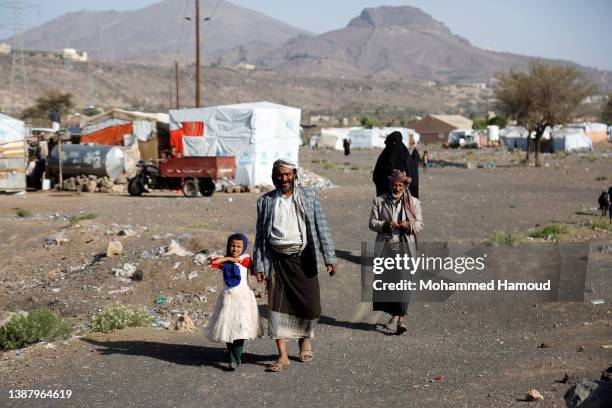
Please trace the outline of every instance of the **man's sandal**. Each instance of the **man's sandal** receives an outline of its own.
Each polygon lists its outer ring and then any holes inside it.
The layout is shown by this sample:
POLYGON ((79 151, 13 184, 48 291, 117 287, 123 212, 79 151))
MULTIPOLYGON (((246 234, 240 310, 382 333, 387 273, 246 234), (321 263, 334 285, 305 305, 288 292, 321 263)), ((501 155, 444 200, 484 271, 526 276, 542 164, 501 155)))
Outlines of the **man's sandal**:
POLYGON ((269 365, 266 369, 267 372, 279 372, 286 368, 290 364, 289 360, 285 361, 283 361, 279 360, 269 365))
POLYGON ((302 341, 304 342, 300 345, 299 360, 302 362, 311 362, 314 356, 312 350, 310 341, 306 342, 307 341, 302 341))

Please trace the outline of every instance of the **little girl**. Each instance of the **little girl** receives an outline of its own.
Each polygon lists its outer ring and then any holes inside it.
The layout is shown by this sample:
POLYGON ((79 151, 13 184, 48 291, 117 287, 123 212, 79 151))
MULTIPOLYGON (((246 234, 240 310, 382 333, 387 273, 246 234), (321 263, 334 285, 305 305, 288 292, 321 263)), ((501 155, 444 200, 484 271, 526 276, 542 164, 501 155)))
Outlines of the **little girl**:
POLYGON ((253 292, 248 285, 248 273, 251 268, 251 260, 248 254, 244 254, 248 245, 248 239, 244 234, 235 233, 228 237, 226 252, 226 256, 212 259, 210 266, 221 269, 223 273, 224 287, 218 298, 206 330, 206 336, 213 341, 226 343, 229 355, 229 369, 234 370, 241 364, 241 357, 244 350, 244 340, 252 339, 260 335, 260 330, 257 303, 253 292))

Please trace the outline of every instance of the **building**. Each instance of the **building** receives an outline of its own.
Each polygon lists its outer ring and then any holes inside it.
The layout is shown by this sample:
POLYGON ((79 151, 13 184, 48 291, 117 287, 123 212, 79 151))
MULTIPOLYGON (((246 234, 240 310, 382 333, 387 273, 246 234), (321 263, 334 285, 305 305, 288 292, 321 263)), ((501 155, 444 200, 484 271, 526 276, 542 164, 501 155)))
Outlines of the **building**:
POLYGON ((12 49, 10 44, 6 43, 0 42, 0 55, 5 55, 10 54, 12 49))
POLYGON ((420 134, 420 143, 424 144, 443 143, 447 141, 450 133, 451 132, 456 129, 472 129, 473 121, 460 115, 426 115, 423 119, 406 124, 406 127, 413 129, 420 134))
POLYGON ((83 62, 87 62, 88 59, 87 52, 79 52, 75 49, 71 48, 64 48, 62 52, 62 57, 65 59, 69 59, 75 61, 83 62))

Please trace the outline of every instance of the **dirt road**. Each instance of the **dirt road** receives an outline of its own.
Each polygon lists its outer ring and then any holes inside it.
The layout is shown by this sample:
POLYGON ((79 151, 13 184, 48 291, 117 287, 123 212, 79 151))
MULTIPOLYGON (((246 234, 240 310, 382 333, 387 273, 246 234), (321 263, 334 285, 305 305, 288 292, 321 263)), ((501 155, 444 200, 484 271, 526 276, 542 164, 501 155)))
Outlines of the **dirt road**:
MULTIPOLYGON (((485 300, 467 292, 442 303, 412 303, 409 309, 408 332, 402 336, 386 335, 376 328, 386 318, 360 301, 358 252, 362 242, 375 238, 366 227, 373 195, 371 169, 377 153, 357 150, 347 159, 339 152, 301 151, 301 165, 332 180, 338 187, 320 191, 340 259, 336 277, 321 276, 323 314, 316 334, 314 362, 304 364, 294 359, 288 369, 278 374, 264 373, 264 365, 274 360, 274 343, 266 338, 248 343, 245 364, 236 372, 225 372, 223 346, 206 341, 200 328, 192 335, 151 328, 130 329, 106 335, 92 335, 24 349, 19 357, 15 351, 0 354, 0 401, 11 406, 182 406, 349 406, 472 407, 527 406, 534 403, 520 401, 530 389, 537 388, 546 398, 537 406, 562 407, 567 384, 557 383, 567 371, 592 380, 612 363, 612 351, 600 347, 612 343, 612 259, 610 234, 589 229, 598 192, 609 184, 612 168, 610 155, 545 158, 549 166, 538 169, 514 166, 514 157, 507 154, 495 169, 435 168, 421 175, 421 195, 425 220, 424 241, 482 241, 499 229, 524 231, 553 222, 565 222, 574 228, 568 239, 591 241, 591 255, 584 302, 536 303, 485 300), (70 400, 9 400, 9 389, 71 389, 70 400), (591 305, 593 298, 605 299, 604 305, 591 305), (545 341, 550 348, 538 348, 545 341)), ((240 230, 254 236, 256 194, 217 194, 209 199, 188 199, 169 193, 137 198, 99 194, 32 193, 25 196, 0 196, 0 223, 2 227, 0 308, 28 309, 39 305, 53 308, 81 328, 98 308, 116 300, 153 306, 153 300, 162 293, 175 299, 158 312, 161 320, 171 320, 172 309, 193 310, 198 324, 204 324, 214 302, 214 290, 222 283, 210 271, 186 258, 148 256, 157 248, 176 238, 190 250, 220 251, 228 232, 240 230), (146 275, 142 283, 120 283, 110 270, 127 262, 137 264, 146 275), (100 259, 91 263, 111 239, 121 240, 125 249, 122 257, 100 259), (71 225, 63 216, 93 213, 96 218, 71 225), (108 295, 110 291, 126 285, 134 288, 126 295, 108 295), (17 207, 31 210, 31 217, 19 218, 14 214, 17 207), (60 242, 44 248, 44 238, 60 236, 60 242), (199 275, 192 279, 184 278, 194 271, 199 275)), ((447 152, 443 160, 459 163, 489 161, 488 153, 447 152)), ((297 355, 297 344, 291 344, 292 354, 297 355)))

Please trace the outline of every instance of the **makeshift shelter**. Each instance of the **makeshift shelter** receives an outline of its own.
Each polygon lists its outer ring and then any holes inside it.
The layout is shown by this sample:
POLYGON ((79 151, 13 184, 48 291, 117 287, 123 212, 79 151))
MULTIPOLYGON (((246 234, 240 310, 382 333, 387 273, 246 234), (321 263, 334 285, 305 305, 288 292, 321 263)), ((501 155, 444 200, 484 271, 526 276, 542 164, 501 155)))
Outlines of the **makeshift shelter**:
POLYGON ((413 146, 419 142, 420 135, 412 129, 406 128, 376 128, 368 129, 361 127, 351 127, 347 128, 322 128, 317 143, 318 147, 323 148, 331 148, 337 150, 343 150, 343 141, 345 138, 351 140, 351 148, 385 148, 384 142, 387 136, 393 132, 398 131, 402 134, 402 138, 407 147, 413 146))
POLYGON ((605 142, 608 136, 607 133, 607 125, 602 123, 586 122, 581 123, 575 123, 564 126, 564 128, 569 129, 575 129, 583 131, 586 137, 587 137, 594 143, 605 142))
POLYGON ((12 192, 25 191, 26 187, 27 147, 26 149, 26 130, 24 122, 6 115, 0 114, 0 191, 7 192, 12 192))
POLYGON ((346 128, 322 128, 319 136, 317 142, 317 146, 320 148, 329 148, 337 150, 343 150, 343 140, 349 137, 349 133, 353 130, 363 129, 360 127, 348 127, 346 128))
POLYGON ((81 125, 82 130, 80 143, 85 144, 128 146, 137 141, 141 159, 147 160, 158 160, 161 156, 161 152, 169 148, 169 139, 168 126, 169 118, 167 113, 150 113, 134 112, 117 109, 113 110, 82 120, 81 125))
POLYGON ((593 142, 586 134, 583 130, 576 128, 562 128, 553 130, 552 134, 553 142, 553 148, 554 152, 591 151, 593 150, 593 142))
POLYGON ((525 128, 520 126, 510 126, 500 130, 500 137, 503 143, 507 148, 511 150, 518 149, 525 150, 527 147, 527 139, 529 135, 529 131, 525 128))
POLYGON ((301 144, 300 127, 301 109, 266 102, 242 103, 241 104, 189 109, 170 110, 170 143, 185 156, 221 156, 232 155, 236 157, 237 170, 235 180, 239 184, 248 185, 271 184, 272 163, 279 158, 286 158, 297 163, 301 144))
POLYGON ((402 135, 402 140, 405 145, 409 148, 418 144, 419 144, 421 138, 419 133, 414 130, 410 128, 396 127, 384 127, 380 128, 380 132, 379 136, 383 139, 383 149, 384 147, 384 141, 388 135, 395 131, 399 131, 402 135))

